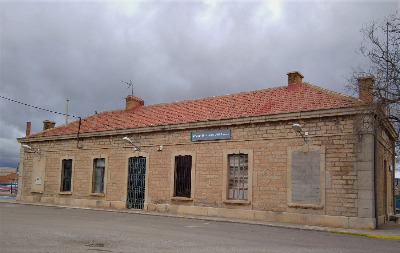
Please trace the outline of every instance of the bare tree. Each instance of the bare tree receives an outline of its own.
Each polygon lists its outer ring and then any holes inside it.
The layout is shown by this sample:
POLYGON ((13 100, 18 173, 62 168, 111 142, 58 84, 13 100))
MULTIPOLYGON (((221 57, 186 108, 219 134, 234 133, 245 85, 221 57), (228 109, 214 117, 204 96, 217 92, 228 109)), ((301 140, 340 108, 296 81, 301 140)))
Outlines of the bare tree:
MULTIPOLYGON (((380 107, 383 105, 386 109, 386 117, 393 125, 398 135, 400 132, 400 68, 400 16, 398 10, 395 14, 388 16, 382 20, 375 20, 364 26, 360 31, 364 38, 358 51, 361 55, 367 59, 366 64, 358 67, 354 69, 352 75, 349 79, 348 89, 354 92, 358 92, 357 77, 368 76, 374 75, 375 79, 373 94, 375 98, 374 105, 380 107)), ((398 139, 397 144, 398 150, 400 143, 398 139)))

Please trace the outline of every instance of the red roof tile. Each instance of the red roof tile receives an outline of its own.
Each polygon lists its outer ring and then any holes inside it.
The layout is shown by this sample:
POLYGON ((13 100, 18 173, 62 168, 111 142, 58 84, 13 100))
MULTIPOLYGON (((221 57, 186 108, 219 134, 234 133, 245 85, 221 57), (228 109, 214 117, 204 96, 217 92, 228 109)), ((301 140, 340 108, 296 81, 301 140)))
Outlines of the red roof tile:
MULTIPOLYGON (((356 104, 358 100, 354 98, 338 93, 324 89, 320 87, 306 83, 302 83, 288 87, 281 87, 227 95, 177 102, 144 106, 139 107, 134 110, 121 110, 107 111, 86 117, 82 119, 80 133, 141 127, 182 123, 211 120, 254 116, 283 113, 324 109, 352 106, 356 104), (96 128, 93 124, 96 117, 96 128)), ((61 126, 31 135, 29 137, 60 135, 78 132, 79 121, 70 122, 67 127, 61 126)))

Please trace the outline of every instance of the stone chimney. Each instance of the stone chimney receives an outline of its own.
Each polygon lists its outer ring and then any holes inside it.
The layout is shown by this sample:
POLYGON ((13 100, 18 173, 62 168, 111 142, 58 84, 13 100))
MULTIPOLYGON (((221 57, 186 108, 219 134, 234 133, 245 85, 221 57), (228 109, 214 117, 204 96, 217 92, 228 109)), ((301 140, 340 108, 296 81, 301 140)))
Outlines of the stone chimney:
POLYGON ((374 76, 368 76, 364 77, 361 77, 357 78, 358 82, 359 94, 359 99, 368 104, 372 102, 374 97, 373 95, 374 87, 374 80, 375 82, 374 76))
POLYGON ((144 105, 144 100, 143 100, 140 98, 136 97, 132 95, 128 95, 125 99, 126 99, 126 109, 124 110, 128 110, 139 107, 144 105))
POLYGON ((287 73, 288 77, 288 87, 293 86, 291 85, 301 84, 304 77, 299 71, 292 71, 287 73))
POLYGON ((27 122, 26 125, 26 137, 29 137, 31 132, 31 122, 27 122))
POLYGON ((56 123, 53 121, 48 120, 44 120, 43 123, 43 131, 53 128, 54 128, 56 123))

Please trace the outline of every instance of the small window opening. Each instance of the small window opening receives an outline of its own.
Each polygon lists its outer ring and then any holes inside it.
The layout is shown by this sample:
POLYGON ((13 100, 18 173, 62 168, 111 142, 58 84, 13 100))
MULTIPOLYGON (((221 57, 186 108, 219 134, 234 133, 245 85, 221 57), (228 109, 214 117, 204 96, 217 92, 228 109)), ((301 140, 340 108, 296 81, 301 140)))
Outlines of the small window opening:
POLYGON ((248 154, 233 154, 228 156, 229 164, 228 188, 228 199, 235 200, 248 200, 248 154))
POLYGON ((188 155, 184 156, 176 156, 175 159, 175 196, 178 197, 185 197, 190 198, 191 196, 191 174, 192 160, 192 156, 188 155))
POLYGON ((104 181, 105 163, 105 159, 103 158, 97 158, 99 159, 94 159, 93 177, 92 184, 92 192, 95 193, 104 193, 104 181))
POLYGON ((61 183, 61 187, 60 191, 63 192, 68 191, 66 192, 71 191, 71 187, 72 169, 72 159, 66 159, 62 160, 62 164, 61 183))

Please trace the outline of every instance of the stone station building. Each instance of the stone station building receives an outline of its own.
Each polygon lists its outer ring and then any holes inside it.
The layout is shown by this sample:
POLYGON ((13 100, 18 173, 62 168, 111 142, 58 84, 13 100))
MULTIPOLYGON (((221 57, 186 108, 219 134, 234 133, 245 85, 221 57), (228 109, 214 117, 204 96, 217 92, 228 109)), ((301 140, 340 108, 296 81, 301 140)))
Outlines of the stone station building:
POLYGON ((288 84, 281 87, 185 101, 145 106, 143 100, 131 95, 126 97, 126 109, 101 112, 55 128, 54 122, 45 121, 44 131, 31 135, 28 123, 26 137, 17 139, 21 143, 20 158, 20 190, 16 200, 76 206, 118 208, 133 208, 153 211, 262 220, 348 228, 373 228, 386 222, 394 212, 394 142, 398 138, 392 126, 381 118, 383 111, 371 111, 373 78, 360 78, 360 99, 350 97, 302 81, 303 77, 298 71, 288 72, 288 84))

